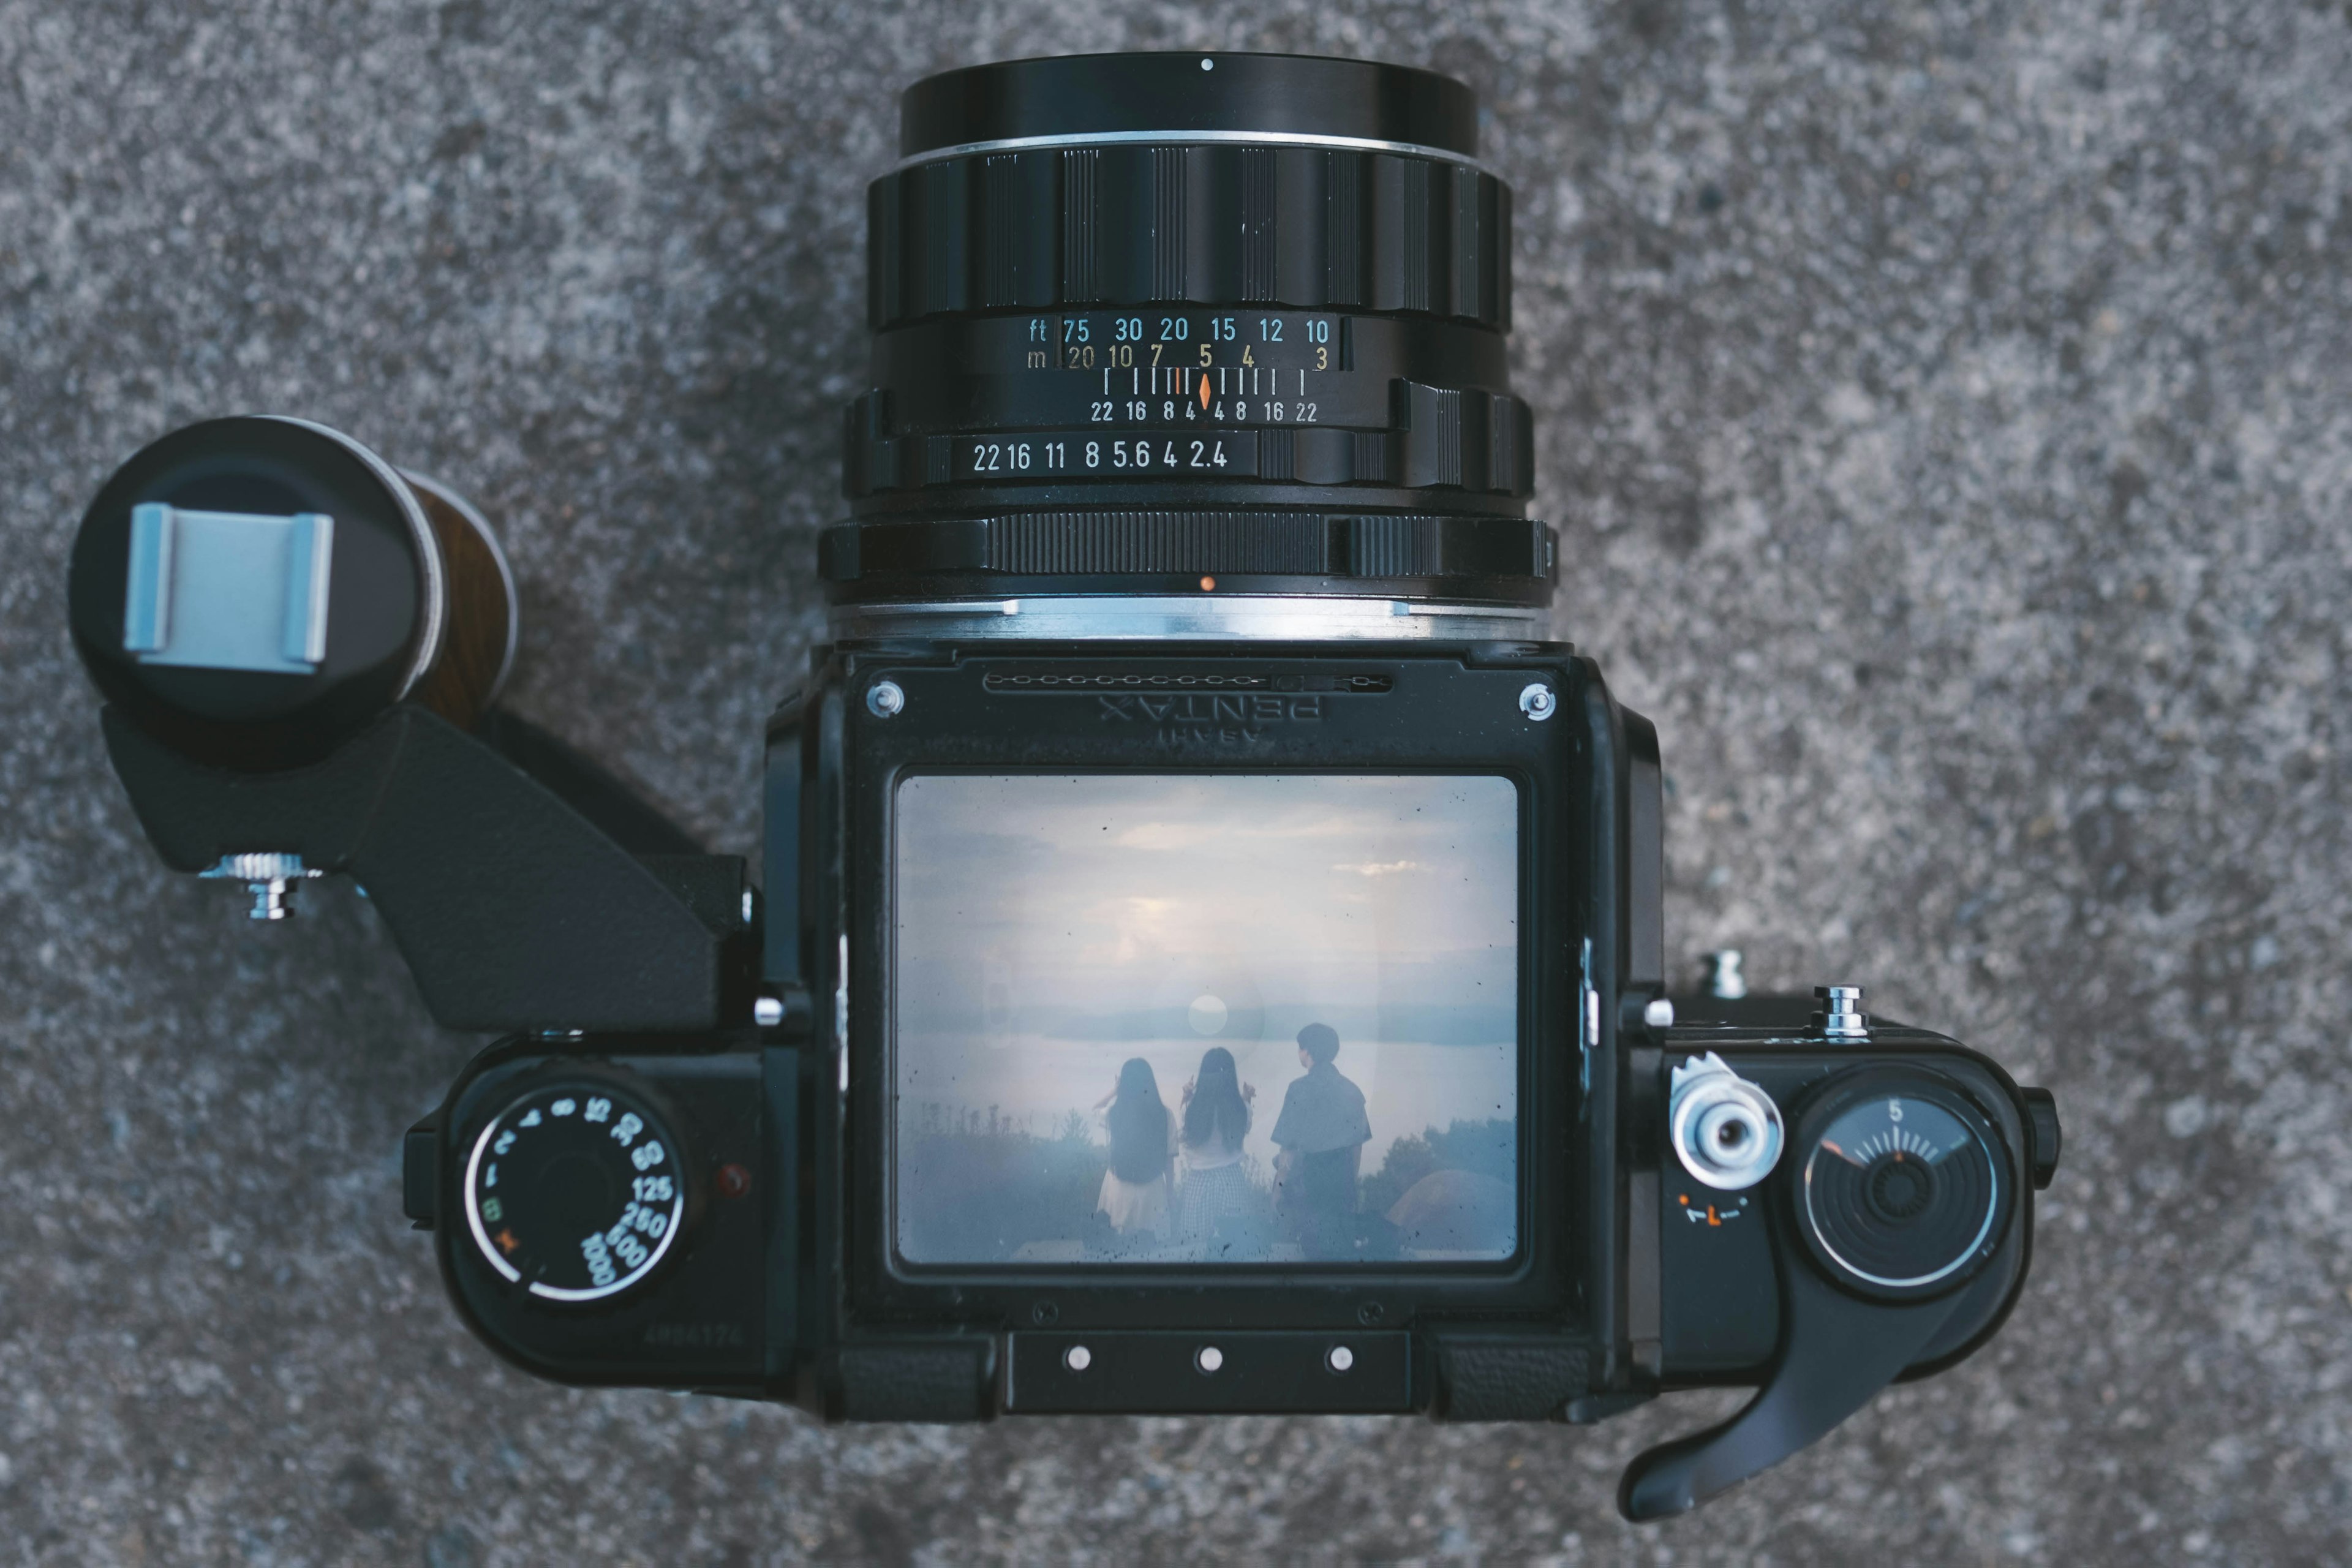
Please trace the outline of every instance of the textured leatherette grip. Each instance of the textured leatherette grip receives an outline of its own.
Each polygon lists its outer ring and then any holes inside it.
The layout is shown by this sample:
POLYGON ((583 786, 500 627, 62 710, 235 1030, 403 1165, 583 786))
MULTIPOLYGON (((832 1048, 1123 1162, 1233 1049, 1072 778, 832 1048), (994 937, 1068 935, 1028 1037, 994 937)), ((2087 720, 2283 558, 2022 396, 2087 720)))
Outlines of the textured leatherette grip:
POLYGON ((1493 175, 1454 160, 1330 148, 1118 144, 1096 148, 1049 148, 947 157, 894 171, 869 186, 869 324, 877 331, 942 313, 1150 302, 1256 303, 1422 312, 1506 331, 1509 325, 1509 189, 1493 175))
POLYGON ((1581 1347, 1535 1342, 1460 1342, 1441 1341, 1439 1353, 1444 1398, 1442 1418, 1456 1422, 1551 1420, 1570 1399, 1586 1392, 1590 1386, 1589 1358, 1581 1347))
POLYGON ((841 1418, 854 1421, 957 1422, 983 1420, 991 1414, 987 1389, 993 1369, 993 1352, 989 1342, 975 1340, 942 1344, 889 1344, 845 1348, 839 1354, 841 1418))

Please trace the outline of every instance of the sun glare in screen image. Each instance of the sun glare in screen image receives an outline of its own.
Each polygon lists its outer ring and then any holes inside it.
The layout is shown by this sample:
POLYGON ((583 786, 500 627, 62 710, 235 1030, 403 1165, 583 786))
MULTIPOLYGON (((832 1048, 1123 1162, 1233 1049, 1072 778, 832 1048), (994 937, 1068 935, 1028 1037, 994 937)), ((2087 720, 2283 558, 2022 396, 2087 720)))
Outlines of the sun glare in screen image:
POLYGON ((911 1265, 1414 1263, 1503 1259, 1517 1248, 1518 798, 1503 777, 1260 775, 926 776, 908 778, 897 791, 895 1054, 898 1251, 911 1265))

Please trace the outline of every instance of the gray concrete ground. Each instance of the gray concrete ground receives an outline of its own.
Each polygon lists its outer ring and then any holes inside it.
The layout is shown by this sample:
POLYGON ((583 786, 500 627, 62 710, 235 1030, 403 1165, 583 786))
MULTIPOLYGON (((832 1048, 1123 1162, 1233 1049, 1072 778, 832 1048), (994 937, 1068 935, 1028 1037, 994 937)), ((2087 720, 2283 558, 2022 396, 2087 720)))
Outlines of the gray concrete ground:
POLYGON ((2347 331, 2352 20, 2342 4, 1711 3, 946 5, 307 0, 246 5, 0 0, 0 1552, 25 1563, 1087 1562, 2307 1563, 2352 1557, 2352 1064, 2347 1061, 2346 603, 2352 598, 2352 331, 2347 331), (2071 1136, 2028 1294, 2000 1340, 1952 1374, 1889 1394, 1822 1446, 1692 1519, 1635 1531, 1611 1511, 1614 1472, 1635 1448, 1707 1418, 1722 1398, 1678 1398, 1591 1432, 1361 1420, 1115 1421, 829 1430, 790 1410, 543 1385, 501 1368, 458 1327, 393 1193, 394 1140, 476 1045, 431 1027, 374 917, 341 886, 285 929, 250 930, 227 890, 165 877, 111 779, 62 624, 63 560, 78 511, 115 461, 176 423, 247 408, 309 414, 468 489, 506 529, 530 620, 516 705, 606 755, 719 845, 755 844, 754 737, 814 629, 814 530, 836 512, 835 407, 862 381, 862 184, 892 157, 896 89, 932 68, 1027 53, 1152 47, 1302 48, 1429 62, 1475 83, 1519 207, 1517 375, 1538 413, 1540 503, 1566 544, 1557 620, 1660 725, 1669 759, 1675 948, 1740 943, 1763 984, 1860 976, 1887 1010, 1971 1038, 2062 1095, 2071 1136))

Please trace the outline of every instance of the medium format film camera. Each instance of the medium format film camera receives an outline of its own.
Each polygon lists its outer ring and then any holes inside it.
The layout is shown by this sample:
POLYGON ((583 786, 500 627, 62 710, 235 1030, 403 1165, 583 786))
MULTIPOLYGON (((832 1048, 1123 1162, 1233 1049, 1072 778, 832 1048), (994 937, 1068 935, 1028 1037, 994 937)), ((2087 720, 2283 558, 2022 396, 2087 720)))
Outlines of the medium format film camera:
POLYGON ((494 704, 518 636, 515 592, 490 528, 458 495, 311 423, 239 416, 179 429, 131 458, 89 508, 71 558, 70 616, 116 770, 167 866, 251 885, 255 918, 281 919, 300 879, 341 872, 362 884, 444 1026, 503 1033, 406 1138, 404 1196, 462 1317, 500 1355, 545 1378, 788 1400, 835 1419, 939 1421, 1069 1413, 1420 1413, 1448 1420, 1595 1421, 1677 1387, 1756 1386, 1729 1421, 1640 1457, 1619 1494, 1631 1518, 1674 1514, 1809 1445, 1892 1381, 1934 1373, 1983 1344, 2019 1297, 2060 1135, 2053 1100, 1951 1038, 1864 1013, 1857 988, 1745 998, 1729 954, 1696 994, 1668 994, 1657 737, 1546 624, 1558 542, 1527 510, 1534 470, 1529 409, 1507 389, 1511 193, 1478 159, 1473 95, 1427 71, 1326 58, 1140 54, 990 64, 924 79, 904 95, 900 163, 869 187, 872 383, 845 420, 845 521, 821 539, 831 638, 766 730, 765 846, 758 862, 709 852, 589 761, 494 704))

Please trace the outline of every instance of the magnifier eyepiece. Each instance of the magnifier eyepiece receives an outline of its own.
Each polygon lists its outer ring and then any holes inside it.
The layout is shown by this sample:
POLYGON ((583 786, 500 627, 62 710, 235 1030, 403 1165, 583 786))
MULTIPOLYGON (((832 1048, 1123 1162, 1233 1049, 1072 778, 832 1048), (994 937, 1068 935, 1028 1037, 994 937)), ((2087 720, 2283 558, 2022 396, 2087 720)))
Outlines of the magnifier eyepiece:
POLYGON ((517 621, 513 584, 490 528, 469 503, 434 481, 398 470, 349 437, 304 420, 248 416, 207 421, 169 434, 137 453, 110 479, 88 510, 75 542, 68 593, 72 630, 82 658, 107 698, 143 730, 194 760, 242 771, 269 771, 318 761, 359 731, 392 703, 412 699, 469 728, 492 700, 512 658, 517 621))

